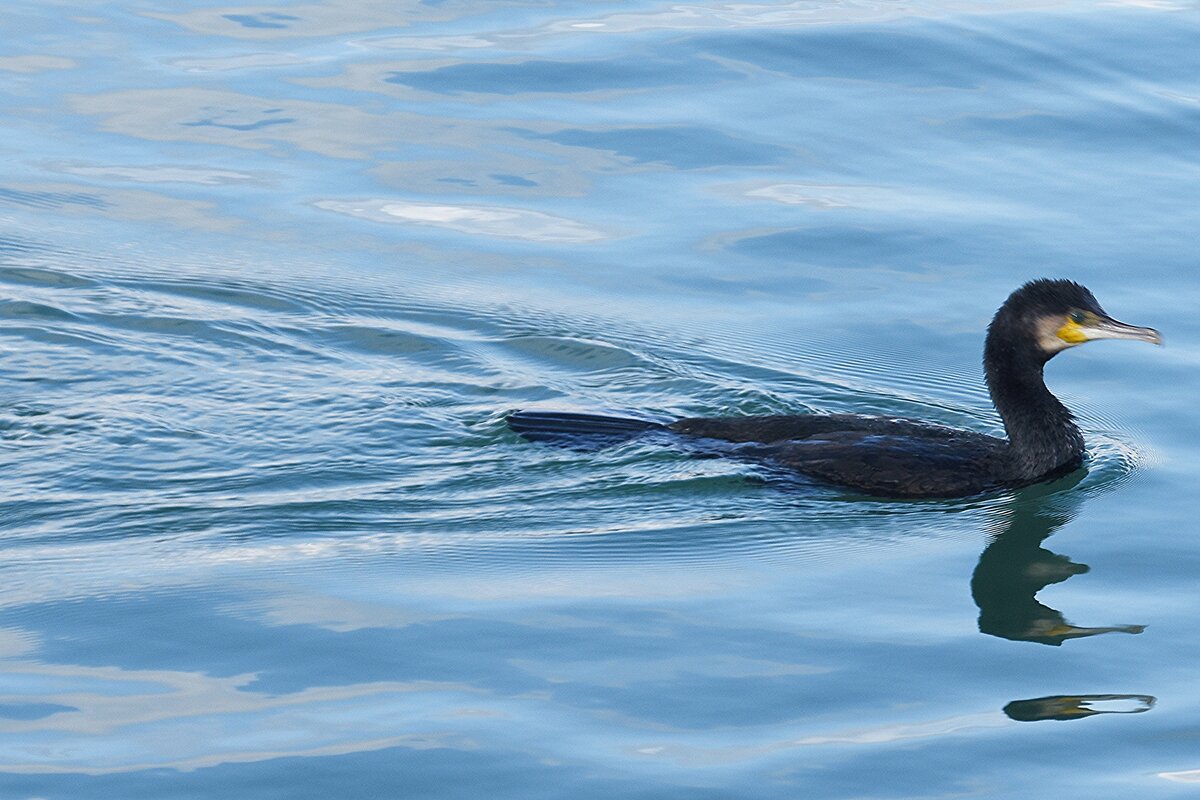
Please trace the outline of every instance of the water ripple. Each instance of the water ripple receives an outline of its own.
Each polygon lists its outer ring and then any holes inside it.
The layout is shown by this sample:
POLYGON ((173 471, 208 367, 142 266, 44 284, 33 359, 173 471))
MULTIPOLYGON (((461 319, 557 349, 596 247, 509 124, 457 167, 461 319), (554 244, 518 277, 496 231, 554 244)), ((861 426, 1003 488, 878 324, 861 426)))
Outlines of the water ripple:
MULTIPOLYGON (((170 520, 174 536, 223 547, 282 539, 296 543, 331 538, 352 550, 369 541, 463 564, 521 567, 530 558, 711 562, 729 552, 775 560, 862 541, 917 534, 948 535, 962 523, 943 527, 934 509, 987 510, 994 501, 921 504, 846 500, 835 490, 780 478, 751 464, 690 457, 652 443, 634 443, 591 454, 533 446, 506 431, 502 411, 539 402, 655 414, 929 410, 977 424, 982 411, 951 400, 957 377, 918 381, 924 393, 904 396, 854 388, 888 377, 856 362, 842 364, 842 379, 766 368, 698 340, 685 345, 652 331, 623 330, 609 321, 448 305, 416 298, 289 290, 245 280, 139 280, 27 268, 3 275, 11 289, 40 299, 6 301, 2 333, 37 338, 76 365, 75 381, 97 386, 108 400, 94 411, 60 393, 14 408, 3 425, 4 441, 59 440, 78 454, 67 471, 42 468, 32 450, 23 468, 29 499, 7 504, 8 527, 34 543, 161 537, 163 520, 170 520), (112 383, 135 375, 147 390, 115 392, 112 383), (766 510, 781 507, 800 522, 795 528, 766 510), (157 374, 145 368, 146 357, 160 364, 157 374)), ((1122 473, 1120 450, 1105 441, 1093 451, 1097 486, 1122 473)))

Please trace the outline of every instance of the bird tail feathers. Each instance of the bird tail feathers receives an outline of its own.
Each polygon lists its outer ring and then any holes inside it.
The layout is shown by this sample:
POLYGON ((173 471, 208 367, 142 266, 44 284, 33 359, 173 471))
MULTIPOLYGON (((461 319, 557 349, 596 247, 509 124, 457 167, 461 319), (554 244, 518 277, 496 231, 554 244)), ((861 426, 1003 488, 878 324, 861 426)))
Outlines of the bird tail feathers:
POLYGON ((511 430, 532 441, 568 441, 580 438, 620 441, 632 438, 649 431, 666 430, 666 426, 661 423, 634 418, 567 412, 515 411, 505 418, 511 430))

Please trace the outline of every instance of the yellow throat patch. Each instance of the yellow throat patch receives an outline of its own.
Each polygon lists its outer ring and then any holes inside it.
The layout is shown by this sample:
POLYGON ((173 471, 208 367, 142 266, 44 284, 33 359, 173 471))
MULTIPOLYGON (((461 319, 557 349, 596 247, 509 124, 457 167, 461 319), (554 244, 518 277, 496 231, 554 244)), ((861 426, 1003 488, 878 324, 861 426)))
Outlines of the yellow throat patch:
POLYGON ((1088 337, 1080 324, 1068 319, 1065 324, 1057 329, 1056 334, 1058 338, 1070 344, 1079 344, 1088 341, 1088 337))

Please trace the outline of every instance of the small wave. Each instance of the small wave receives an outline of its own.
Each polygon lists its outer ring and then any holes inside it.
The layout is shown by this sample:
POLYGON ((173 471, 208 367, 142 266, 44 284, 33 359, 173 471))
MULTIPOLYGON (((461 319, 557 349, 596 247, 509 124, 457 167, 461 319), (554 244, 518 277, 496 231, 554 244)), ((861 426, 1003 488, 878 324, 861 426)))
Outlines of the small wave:
POLYGON ((1082 485, 1083 489, 1091 494, 1103 493, 1115 488, 1129 480, 1143 467, 1145 459, 1142 454, 1126 440, 1110 433, 1094 432, 1087 435, 1087 476, 1082 485))
POLYGON ((0 319, 46 321, 76 321, 79 317, 63 309, 49 305, 35 302, 15 300, 0 301, 0 319))
MULTIPOLYGON (((66 278, 21 272, 29 294, 0 308, 13 328, 60 348, 60 357, 80 365, 79 377, 120 401, 100 417, 42 422, 12 414, 2 434, 8 441, 76 439, 83 445, 64 479, 96 502, 72 517, 57 500, 22 506, 18 517, 43 540, 76 541, 99 529, 117 540, 161 535, 168 519, 177 538, 253 549, 267 539, 280 546, 419 552, 427 562, 513 569, 545 560, 719 564, 733 556, 759 559, 834 559, 841 548, 888 547, 921 537, 961 536, 964 529, 984 531, 1010 496, 917 502, 863 498, 734 460, 697 458, 664 447, 634 443, 591 454, 533 446, 506 431, 503 410, 539 404, 652 415, 795 413, 845 411, 920 417, 992 432, 996 424, 984 396, 958 373, 933 369, 919 376, 863 359, 845 360, 829 373, 820 347, 799 348, 791 369, 780 354, 609 320, 383 291, 352 291, 315 284, 282 288, 243 279, 156 277, 135 281, 120 273, 66 278), (117 391, 132 379, 144 392, 117 391)), ((1135 468, 1136 457, 1102 436, 1093 446, 1087 487, 1107 486, 1135 468)))
POLYGON ((0 268, 0 282, 21 285, 55 288, 85 288, 96 286, 95 282, 70 273, 49 269, 26 267, 7 266, 0 268))
POLYGON ((98 415, 88 412, 72 412, 64 413, 58 409, 18 404, 7 408, 0 412, 0 440, 13 443, 26 442, 36 443, 46 439, 55 439, 93 431, 97 425, 98 415))
POLYGON ((506 338, 503 342, 504 349, 514 356, 535 361, 549 369, 579 371, 604 371, 619 370, 646 366, 646 361, 626 348, 602 342, 569 337, 542 335, 519 335, 506 338))
POLYGON ((160 280, 148 283, 139 282, 136 287, 143 292, 147 290, 223 306, 234 306, 273 313, 295 314, 311 312, 320 308, 320 304, 298 292, 291 292, 275 286, 229 283, 216 284, 197 281, 183 281, 165 282, 160 280))

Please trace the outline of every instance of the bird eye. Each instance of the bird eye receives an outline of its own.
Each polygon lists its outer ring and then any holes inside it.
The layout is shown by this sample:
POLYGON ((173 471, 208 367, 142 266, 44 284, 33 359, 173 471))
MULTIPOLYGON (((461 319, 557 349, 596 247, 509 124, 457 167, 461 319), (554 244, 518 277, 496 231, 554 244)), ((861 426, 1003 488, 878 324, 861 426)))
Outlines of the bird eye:
POLYGON ((1069 314, 1070 321, 1076 324, 1082 324, 1085 320, 1085 314, 1080 311, 1074 311, 1069 314))

